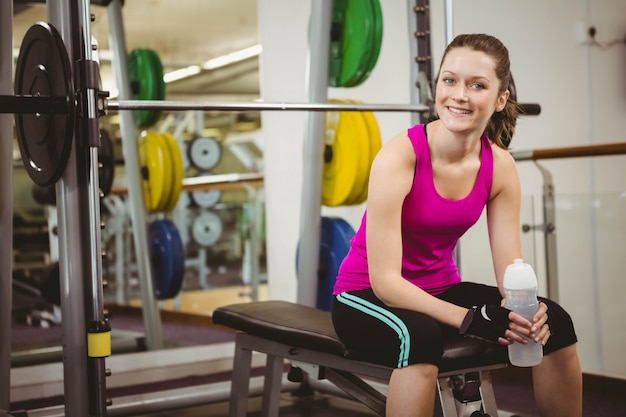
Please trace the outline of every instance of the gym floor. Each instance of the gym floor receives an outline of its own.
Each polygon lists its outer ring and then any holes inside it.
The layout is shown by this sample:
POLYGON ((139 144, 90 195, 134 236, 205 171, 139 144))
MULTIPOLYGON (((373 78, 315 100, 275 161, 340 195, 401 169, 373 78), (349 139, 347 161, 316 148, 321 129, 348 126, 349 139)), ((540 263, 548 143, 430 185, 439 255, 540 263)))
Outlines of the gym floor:
MULTIPOLYGON (((500 417, 537 417, 539 413, 534 403, 530 370, 523 368, 508 367, 492 371, 492 380, 500 417)), ((281 397, 281 405, 280 416, 285 417, 331 417, 335 416, 358 417, 376 416, 376 414, 364 405, 340 396, 317 392, 312 395, 296 395, 290 392, 284 392, 281 397)), ((583 417, 626 417, 626 380, 615 379, 585 374, 584 382, 583 417)), ((178 345, 204 345, 232 340, 233 333, 213 328, 208 332, 210 319, 206 316, 182 314, 163 311, 163 336, 168 340, 176 341, 178 345), (197 331, 199 325, 204 331, 197 331), (195 322, 189 319, 194 316, 195 322)), ((223 401, 205 405, 138 415, 138 417, 228 417, 228 401, 223 401)), ((142 330, 142 320, 136 308, 127 309, 119 307, 111 310, 113 328, 138 333, 142 330)), ((54 326, 48 329, 40 329, 21 326, 15 326, 13 336, 22 341, 33 343, 47 334, 56 338, 60 337, 60 326, 54 326)), ((251 397, 249 401, 248 416, 259 416, 261 408, 261 397, 251 397)), ((25 409, 30 410, 54 405, 55 401, 47 404, 43 403, 31 403, 15 404, 14 410, 25 409)), ((230 291, 235 298, 242 292, 240 287, 230 291)), ((193 305, 198 301, 190 298, 186 304, 193 305)), ((206 307, 209 303, 206 297, 201 304, 206 307)), ((119 395, 129 395, 133 392, 120 392, 119 395)), ((21 300, 18 296, 15 301, 19 305, 21 300)), ((62 398, 58 398, 56 403, 62 403, 62 398)), ((229 375, 221 376, 228 381, 229 375)))

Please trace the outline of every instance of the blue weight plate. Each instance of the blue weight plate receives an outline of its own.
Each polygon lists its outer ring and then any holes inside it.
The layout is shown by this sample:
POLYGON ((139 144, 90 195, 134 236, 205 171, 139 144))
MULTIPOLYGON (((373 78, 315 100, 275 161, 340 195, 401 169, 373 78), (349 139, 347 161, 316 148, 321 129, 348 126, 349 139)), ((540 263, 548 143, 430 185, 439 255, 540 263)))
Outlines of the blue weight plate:
POLYGON ((318 272, 317 297, 316 308, 326 311, 330 311, 332 303, 332 293, 339 267, 343 258, 333 251, 332 246, 321 242, 320 247, 318 272))
POLYGON ((178 295, 182 287, 185 270, 184 260, 185 262, 184 249, 182 239, 175 224, 169 220, 162 220, 163 223, 169 235, 171 245, 172 263, 172 277, 171 286, 168 292, 164 294, 164 298, 173 298, 178 295))
POLYGON ((320 240, 320 254, 319 277, 317 297, 317 308, 324 310, 329 311, 331 306, 333 289, 340 266, 350 248, 350 239, 354 236, 354 232, 349 224, 344 220, 340 218, 328 217, 322 217, 321 221, 322 225, 320 240))
MULTIPOLYGON (((317 299, 316 307, 321 310, 330 311, 332 300, 332 292, 341 263, 347 254, 350 248, 350 241, 355 233, 351 226, 344 220, 340 218, 328 217, 321 217, 321 227, 319 257, 318 272, 317 299)), ((296 271, 298 266, 299 248, 299 244, 296 253, 296 271)))
POLYGON ((150 260, 152 266, 155 297, 160 300, 165 299, 170 292, 173 285, 174 273, 172 238, 166 226, 161 219, 151 222, 149 229, 150 260))

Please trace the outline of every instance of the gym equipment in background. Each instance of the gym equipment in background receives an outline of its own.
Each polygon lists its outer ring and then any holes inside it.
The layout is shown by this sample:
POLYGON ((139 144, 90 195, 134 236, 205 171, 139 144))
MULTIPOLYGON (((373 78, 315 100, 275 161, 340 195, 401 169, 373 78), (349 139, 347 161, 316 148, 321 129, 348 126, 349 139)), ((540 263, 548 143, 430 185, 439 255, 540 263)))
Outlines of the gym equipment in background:
POLYGON ((334 0, 332 10, 331 35, 329 53, 329 71, 328 84, 332 87, 354 87, 360 85, 368 78, 376 64, 381 49, 383 32, 382 12, 379 0, 334 0))
POLYGON ((185 271, 184 256, 184 247, 179 233, 174 223, 169 220, 164 219, 150 222, 149 229, 150 259, 154 274, 153 276, 155 296, 161 300, 168 299, 176 297, 181 290, 185 271))
POLYGON ((169 133, 159 133, 148 131, 143 131, 140 138, 139 150, 142 180, 146 208, 148 212, 171 212, 178 202, 182 189, 182 183, 184 175, 182 157, 177 141, 169 133))
MULTIPOLYGON (((363 203, 367 198, 367 186, 372 161, 382 145, 379 127, 372 112, 328 112, 326 126, 326 141, 324 153, 324 164, 322 190, 322 204, 330 207, 345 205, 355 205, 363 203)), ((359 103, 354 100, 330 100, 331 103, 359 103)))
MULTIPOLYGON (((166 92, 166 85, 163 78, 163 66, 158 55, 154 50, 146 48, 138 48, 131 51, 128 56, 128 68, 132 98, 140 100, 164 100, 166 92)), ((139 128, 145 128, 153 126, 158 121, 162 114, 161 110, 139 110, 134 113, 135 122, 139 128)))
POLYGON ((191 165, 202 172, 211 170, 219 164, 222 156, 222 150, 221 145, 214 137, 198 137, 191 140, 188 146, 188 155, 191 165))
MULTIPOLYGON (((321 229, 318 270, 317 295, 317 300, 316 307, 321 310, 330 311, 332 300, 332 294, 334 285, 341 263, 348 252, 350 248, 350 240, 354 237, 355 232, 348 222, 338 217, 321 217, 321 229)), ((298 262, 298 252, 296 255, 296 266, 298 262)))

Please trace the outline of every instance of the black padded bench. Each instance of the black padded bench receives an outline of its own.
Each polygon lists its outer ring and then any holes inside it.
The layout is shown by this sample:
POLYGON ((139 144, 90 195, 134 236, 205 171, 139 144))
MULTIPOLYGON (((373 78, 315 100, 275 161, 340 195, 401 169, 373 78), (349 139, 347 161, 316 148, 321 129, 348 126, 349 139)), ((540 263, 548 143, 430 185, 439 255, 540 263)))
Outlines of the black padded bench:
MULTIPOLYGON (((394 369, 350 358, 350 353, 336 335, 332 323, 330 313, 314 308, 284 301, 262 301, 229 305, 216 309, 213 314, 214 323, 238 330, 236 337, 229 413, 231 417, 242 417, 246 415, 248 398, 252 351, 267 354, 263 391, 262 416, 278 416, 282 382, 286 359, 299 368, 305 370, 310 378, 326 379, 379 414, 384 416, 386 397, 366 380, 388 380, 394 369)), ((438 395, 443 417, 498 416, 489 370, 507 366, 506 348, 474 339, 456 336, 445 341, 443 359, 438 381, 438 395)))

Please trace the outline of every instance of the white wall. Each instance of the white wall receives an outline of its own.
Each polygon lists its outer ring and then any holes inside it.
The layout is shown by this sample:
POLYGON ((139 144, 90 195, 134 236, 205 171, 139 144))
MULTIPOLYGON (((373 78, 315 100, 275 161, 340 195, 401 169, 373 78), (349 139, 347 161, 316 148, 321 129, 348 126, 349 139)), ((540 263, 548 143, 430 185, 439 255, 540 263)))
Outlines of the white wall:
MULTIPOLYGON (((514 150, 563 147, 625 141, 626 113, 626 47, 621 44, 605 50, 583 44, 581 34, 590 24, 597 28, 597 39, 603 43, 626 35, 626 3, 622 0, 531 0, 523 1, 467 0, 453 2, 454 33, 485 32, 498 36, 509 48, 519 101, 541 103, 542 115, 520 120, 512 146, 514 150)), ((626 361, 621 359, 623 324, 626 310, 618 295, 626 292, 623 271, 626 267, 623 255, 626 229, 623 194, 626 190, 626 156, 561 160, 547 160, 540 163, 553 174, 557 197, 557 234, 560 300, 574 318, 580 340, 579 349, 585 372, 626 377, 626 361)), ((295 255, 299 229, 305 116, 301 113, 283 112, 266 112, 262 115, 266 169, 268 266, 271 298, 294 300, 296 292, 295 255)), ((261 59, 261 95, 265 101, 307 101, 306 80, 310 1, 258 0, 260 36, 264 49, 261 59)), ((370 78, 361 87, 350 89, 329 89, 328 96, 358 98, 370 103, 406 103, 410 102, 408 11, 408 0, 381 0, 384 19, 384 39, 379 61, 370 78)), ((461 248, 462 271, 466 279, 494 282, 484 224, 482 220, 463 240, 461 248)), ((523 223, 540 223, 542 178, 533 162, 519 162, 524 198, 523 223)), ((431 22, 434 62, 438 63, 445 46, 443 2, 431 2, 431 22)), ((532 261, 545 289, 545 268, 541 233, 524 235, 525 257, 532 261)), ((376 113, 384 140, 410 126, 410 116, 400 113, 376 113)), ((341 209, 323 209, 323 214, 341 215, 357 227, 363 210, 361 206, 341 209)))

